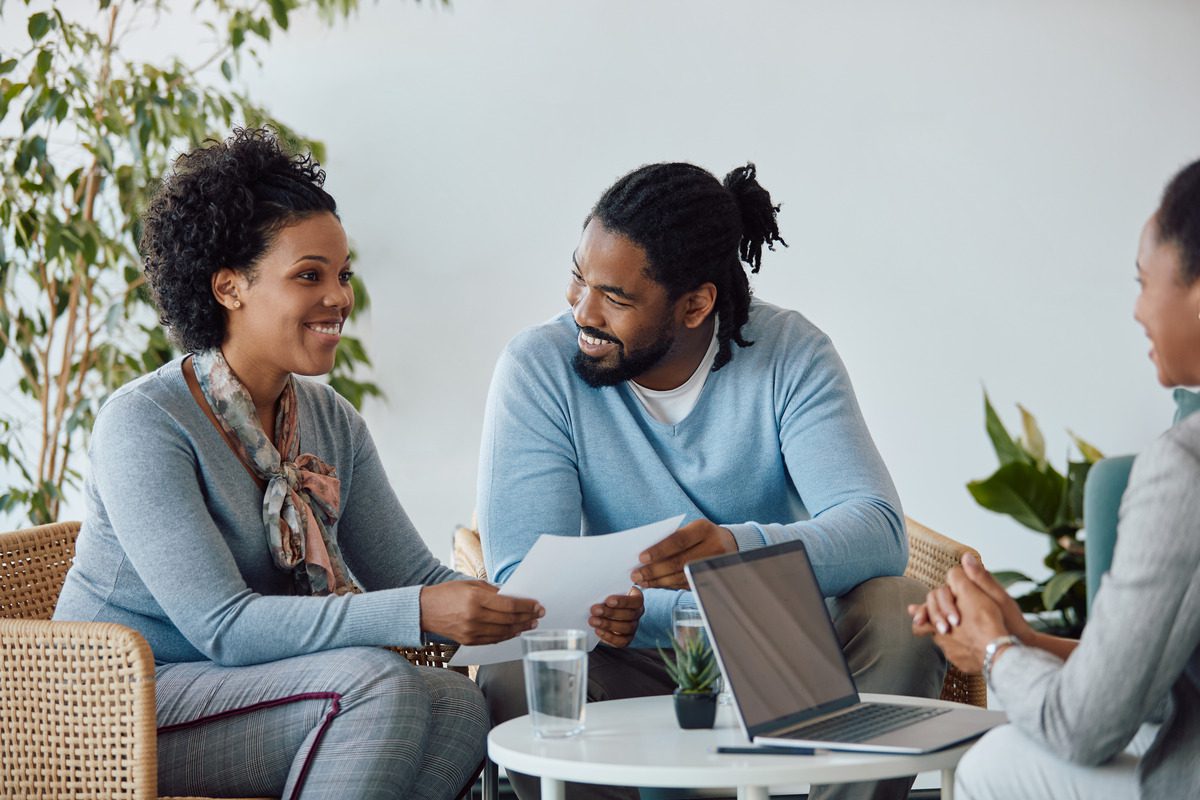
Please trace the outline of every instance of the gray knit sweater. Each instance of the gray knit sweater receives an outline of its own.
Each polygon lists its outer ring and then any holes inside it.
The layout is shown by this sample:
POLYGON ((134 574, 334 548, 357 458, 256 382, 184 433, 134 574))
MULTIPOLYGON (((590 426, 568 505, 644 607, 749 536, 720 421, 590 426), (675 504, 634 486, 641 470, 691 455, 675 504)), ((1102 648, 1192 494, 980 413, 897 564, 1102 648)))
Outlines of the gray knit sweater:
POLYGON ((423 543, 393 492, 362 417, 327 385, 297 380, 301 453, 312 453, 336 468, 341 484, 341 513, 336 535, 348 566, 366 593, 358 595, 314 597, 292 595, 290 574, 274 566, 265 541, 261 490, 190 394, 178 359, 116 391, 98 414, 90 445, 90 470, 84 487, 87 509, 76 552, 55 612, 54 619, 116 622, 136 629, 147 639, 159 663, 208 659, 226 666, 271 661, 332 648, 360 645, 418 645, 421 639, 419 601, 420 586, 465 577, 439 564, 423 543))

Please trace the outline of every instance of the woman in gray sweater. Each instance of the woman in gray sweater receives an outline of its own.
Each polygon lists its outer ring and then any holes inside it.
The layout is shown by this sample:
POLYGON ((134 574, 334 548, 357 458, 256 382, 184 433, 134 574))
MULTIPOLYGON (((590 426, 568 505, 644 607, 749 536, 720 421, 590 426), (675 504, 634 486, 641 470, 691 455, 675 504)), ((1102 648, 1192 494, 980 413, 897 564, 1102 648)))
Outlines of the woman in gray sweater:
MULTIPOLYGON (((970 800, 989 798, 1200 798, 1200 414, 1184 415, 1196 407, 1192 394, 1179 390, 1180 412, 1176 424, 1137 458, 1122 500, 1117 543, 1110 572, 1104 578, 1081 639, 1077 642, 1033 632, 1015 603, 977 561, 967 559, 948 574, 948 586, 931 593, 924 605, 911 608, 916 634, 931 634, 958 668, 984 674, 1012 723, 987 734, 963 759, 956 784, 960 796, 970 800)), ((1134 313, 1152 344, 1150 355, 1163 386, 1200 386, 1200 161, 1185 168, 1168 185, 1160 205, 1143 230, 1136 260, 1140 293, 1134 313)))
POLYGON ((384 645, 420 645, 426 633, 465 643, 499 642, 534 626, 542 610, 534 601, 500 596, 494 587, 444 568, 428 551, 392 491, 369 433, 357 412, 327 385, 294 377, 327 374, 354 300, 346 237, 316 163, 284 152, 270 131, 238 131, 225 143, 211 143, 180 158, 145 213, 142 246, 146 276, 165 326, 187 355, 121 388, 101 408, 91 437, 86 516, 55 619, 119 622, 142 632, 155 654, 160 792, 167 795, 272 796, 315 798, 455 797, 473 778, 483 758, 488 718, 481 694, 468 679, 449 670, 415 667, 384 645))

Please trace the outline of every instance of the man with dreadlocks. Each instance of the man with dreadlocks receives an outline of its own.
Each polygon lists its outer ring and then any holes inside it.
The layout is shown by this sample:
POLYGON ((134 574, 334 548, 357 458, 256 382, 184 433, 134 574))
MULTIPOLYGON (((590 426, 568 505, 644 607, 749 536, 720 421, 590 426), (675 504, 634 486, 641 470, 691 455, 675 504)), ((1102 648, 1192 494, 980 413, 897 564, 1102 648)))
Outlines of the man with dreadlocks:
MULTIPOLYGON (((797 539, 804 540, 859 690, 937 697, 945 665, 935 648, 911 636, 906 604, 923 602, 925 589, 902 575, 908 557, 900 500, 861 415, 846 371, 828 337, 798 313, 752 299, 744 263, 757 273, 764 248, 782 243, 770 194, 758 184, 753 164, 732 171, 723 182, 690 163, 662 163, 636 169, 608 188, 586 219, 567 287, 568 312, 521 333, 507 346, 496 367, 485 416, 478 487, 479 521, 488 573, 503 583, 542 533, 577 536, 609 533, 687 512, 688 524, 645 552, 631 579, 641 588, 591 608, 592 623, 604 641, 589 657, 589 698, 595 700, 669 693, 673 687, 653 646, 669 642, 673 607, 694 604, 681 569, 698 558, 797 539)), ((480 678, 495 724, 526 712, 521 665, 514 662, 482 668, 480 678)), ((912 779, 819 788, 813 797, 905 797, 912 779)), ((623 787, 571 786, 568 797, 638 797, 623 787)), ((520 798, 537 797, 536 780, 509 774, 520 798)))

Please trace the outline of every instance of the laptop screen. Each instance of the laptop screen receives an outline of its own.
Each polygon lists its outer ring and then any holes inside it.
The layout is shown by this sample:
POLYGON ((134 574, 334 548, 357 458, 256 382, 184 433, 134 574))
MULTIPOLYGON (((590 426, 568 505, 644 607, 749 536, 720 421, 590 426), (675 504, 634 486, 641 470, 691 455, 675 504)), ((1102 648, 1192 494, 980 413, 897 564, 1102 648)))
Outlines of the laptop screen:
POLYGON ((791 724, 859 700, 803 544, 797 541, 693 563, 687 569, 707 627, 747 729, 753 736, 768 723, 791 724))

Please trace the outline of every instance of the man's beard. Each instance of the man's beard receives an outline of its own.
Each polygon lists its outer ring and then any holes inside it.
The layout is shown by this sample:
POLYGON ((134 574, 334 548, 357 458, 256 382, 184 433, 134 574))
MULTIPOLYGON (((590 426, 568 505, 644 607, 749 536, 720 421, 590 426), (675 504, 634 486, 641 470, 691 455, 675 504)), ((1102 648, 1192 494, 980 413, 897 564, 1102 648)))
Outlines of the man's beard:
POLYGON ((674 342, 674 337, 669 334, 669 323, 661 329, 653 342, 646 347, 627 354, 623 343, 594 329, 582 328, 580 330, 590 336, 612 342, 616 345, 616 363, 611 366, 601 366, 601 360, 587 355, 581 350, 577 350, 572 365, 577 374, 592 388, 617 385, 625 381, 633 379, 657 365, 670 350, 674 342))

